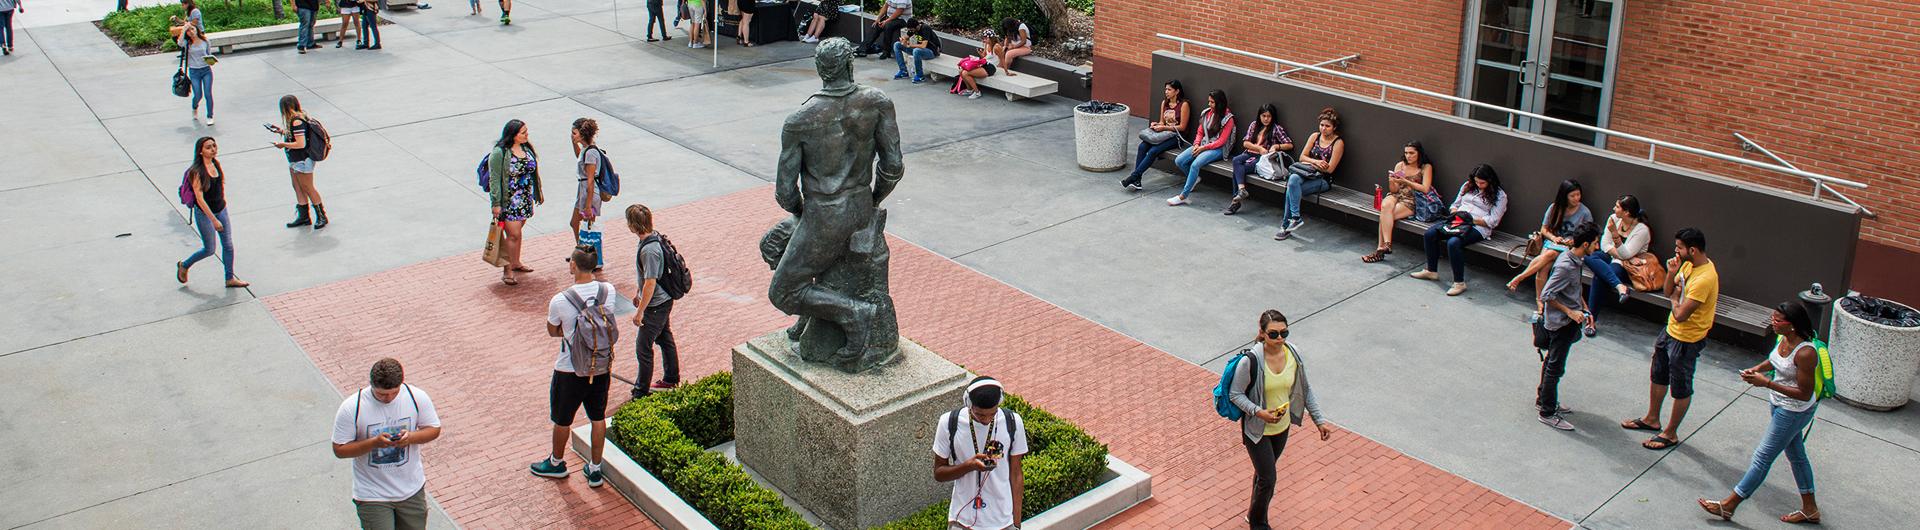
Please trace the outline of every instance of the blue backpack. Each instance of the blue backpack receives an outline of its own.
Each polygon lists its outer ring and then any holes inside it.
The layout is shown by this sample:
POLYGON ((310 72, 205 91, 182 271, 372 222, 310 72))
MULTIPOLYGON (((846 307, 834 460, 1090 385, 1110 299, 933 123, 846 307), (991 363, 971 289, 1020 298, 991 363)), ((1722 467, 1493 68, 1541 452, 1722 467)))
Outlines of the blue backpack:
POLYGON ((600 162, 597 169, 596 186, 599 192, 607 196, 617 196, 620 192, 620 176, 613 168, 612 162, 604 150, 595 146, 588 147, 600 152, 600 162))
POLYGON ((484 192, 490 192, 490 183, 489 166, 491 151, 481 158, 476 168, 477 179, 477 183, 480 189, 484 192))
MULTIPOLYGON (((1216 411, 1221 417, 1238 422, 1243 419, 1245 413, 1230 400, 1230 387, 1234 375, 1239 365, 1252 354, 1247 350, 1242 350, 1228 361, 1218 383, 1213 391, 1213 397, 1216 411)), ((1248 385, 1250 390, 1252 384, 1251 380, 1248 385)))

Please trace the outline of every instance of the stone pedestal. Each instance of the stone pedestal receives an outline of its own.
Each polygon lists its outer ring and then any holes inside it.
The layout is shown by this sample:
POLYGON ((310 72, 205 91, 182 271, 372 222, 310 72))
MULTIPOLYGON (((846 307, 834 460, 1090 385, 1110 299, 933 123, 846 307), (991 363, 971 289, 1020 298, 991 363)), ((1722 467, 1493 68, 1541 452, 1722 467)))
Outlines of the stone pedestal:
POLYGON ((733 348, 735 441, 739 460, 837 530, 855 530, 876 526, 907 516, 947 497, 949 489, 932 478, 932 439, 939 414, 958 408, 969 374, 963 369, 913 342, 901 339, 896 362, 857 374, 847 374, 827 365, 802 361, 792 350, 784 332, 773 332, 733 348))

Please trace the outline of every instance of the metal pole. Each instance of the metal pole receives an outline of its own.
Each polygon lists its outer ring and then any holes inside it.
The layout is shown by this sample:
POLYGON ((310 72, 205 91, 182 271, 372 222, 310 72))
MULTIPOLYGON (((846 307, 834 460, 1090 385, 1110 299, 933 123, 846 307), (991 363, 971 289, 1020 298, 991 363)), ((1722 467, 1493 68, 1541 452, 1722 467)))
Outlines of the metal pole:
POLYGON ((710 24, 708 28, 707 38, 712 42, 708 45, 712 47, 712 63, 714 68, 718 68, 718 42, 717 33, 719 15, 718 10, 717 0, 707 0, 710 17, 710 24))

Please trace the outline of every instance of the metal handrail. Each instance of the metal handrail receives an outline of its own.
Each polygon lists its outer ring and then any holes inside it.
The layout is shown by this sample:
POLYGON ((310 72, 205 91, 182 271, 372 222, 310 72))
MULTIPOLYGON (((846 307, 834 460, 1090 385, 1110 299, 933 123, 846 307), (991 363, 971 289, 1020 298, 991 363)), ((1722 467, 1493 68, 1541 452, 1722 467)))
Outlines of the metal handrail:
MULTIPOLYGON (((1843 201, 1859 209, 1862 215, 1870 219, 1874 219, 1878 216, 1869 209, 1851 199, 1842 193, 1827 186, 1824 182, 1814 181, 1814 187, 1812 193, 1812 197, 1817 200, 1821 199, 1823 190, 1834 195, 1843 201)), ((1782 158, 1758 143, 1738 132, 1733 132, 1734 136, 1742 142, 1742 151, 1756 151, 1784 166, 1795 169, 1799 169, 1795 165, 1782 158)))
MULTIPOLYGON (((1784 165, 1766 163, 1660 140, 1532 113, 1367 77, 1181 37, 1156 33, 1157 37, 1179 43, 1178 54, 1187 56, 1186 45, 1191 45, 1292 67, 1297 70, 1311 71, 1381 87, 1379 101, 1386 102, 1388 90, 1397 90, 1478 108, 1505 113, 1509 116, 1509 128, 1512 128, 1513 118, 1522 117, 1574 128, 1606 136, 1616 137, 1649 144, 1647 161, 1654 162, 1656 148, 1664 148, 1723 161, 1800 177, 1823 185, 1828 184, 1866 190, 1866 183, 1806 171, 1784 165)), ((1844 195, 1828 186, 1821 186, 1844 199, 1844 195)), ((1846 198, 1847 203, 1859 206, 1846 198)))
MULTIPOLYGON (((1323 67, 1336 64, 1342 68, 1348 68, 1351 63, 1360 59, 1360 54, 1352 54, 1346 56, 1312 64, 1312 66, 1319 67, 1323 67)), ((1284 77, 1290 74, 1305 70, 1300 68, 1294 68, 1283 71, 1278 70, 1277 64, 1275 76, 1280 77, 1284 77)))

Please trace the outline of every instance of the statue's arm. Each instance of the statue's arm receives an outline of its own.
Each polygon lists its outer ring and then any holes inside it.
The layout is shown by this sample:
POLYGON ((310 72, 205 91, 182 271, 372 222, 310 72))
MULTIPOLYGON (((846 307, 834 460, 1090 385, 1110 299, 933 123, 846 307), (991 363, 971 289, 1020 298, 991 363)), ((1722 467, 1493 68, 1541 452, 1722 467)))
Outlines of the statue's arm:
POLYGON ((876 203, 885 199, 892 191, 904 175, 904 166, 901 140, 894 108, 892 101, 885 101, 881 109, 879 126, 875 128, 876 134, 875 142, 877 159, 876 178, 874 184, 874 198, 876 203))
POLYGON ((784 210, 797 215, 801 212, 802 200, 800 186, 800 175, 803 168, 803 154, 800 135, 783 127, 781 135, 781 149, 776 171, 775 188, 775 199, 779 206, 784 210))

